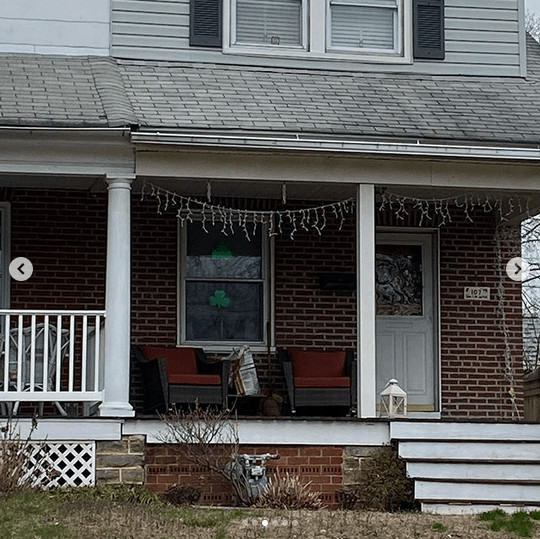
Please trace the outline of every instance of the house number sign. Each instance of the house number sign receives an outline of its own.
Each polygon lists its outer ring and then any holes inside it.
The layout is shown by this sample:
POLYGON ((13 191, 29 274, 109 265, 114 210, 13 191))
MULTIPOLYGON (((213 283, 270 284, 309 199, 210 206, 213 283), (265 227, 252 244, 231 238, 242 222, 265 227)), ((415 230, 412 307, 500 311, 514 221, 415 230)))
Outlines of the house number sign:
POLYGON ((471 300, 490 300, 490 288, 486 287, 464 287, 464 298, 471 300))

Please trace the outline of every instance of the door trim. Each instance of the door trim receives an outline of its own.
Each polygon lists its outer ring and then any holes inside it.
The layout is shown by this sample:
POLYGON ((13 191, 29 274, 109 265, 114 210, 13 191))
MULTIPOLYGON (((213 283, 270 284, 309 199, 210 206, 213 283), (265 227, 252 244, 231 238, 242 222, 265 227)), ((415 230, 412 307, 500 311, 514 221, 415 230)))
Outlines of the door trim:
POLYGON ((434 401, 435 410, 429 411, 414 410, 414 404, 411 410, 407 415, 412 418, 416 416, 421 417, 434 417, 439 418, 442 410, 441 350, 440 281, 440 229, 429 227, 424 228, 406 227, 378 226, 376 229, 375 245, 382 235, 399 239, 412 238, 416 236, 430 236, 432 239, 432 254, 431 258, 433 281, 433 343, 434 365, 434 380, 433 380, 435 396, 434 401))

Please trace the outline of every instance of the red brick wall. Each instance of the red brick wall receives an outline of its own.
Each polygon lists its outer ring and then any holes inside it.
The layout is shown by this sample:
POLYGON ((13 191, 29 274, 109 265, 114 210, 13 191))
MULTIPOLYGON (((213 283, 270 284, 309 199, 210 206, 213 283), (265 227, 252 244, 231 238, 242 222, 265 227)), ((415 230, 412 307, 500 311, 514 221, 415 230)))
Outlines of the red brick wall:
MULTIPOLYGON (((334 492, 342 486, 343 480, 342 466, 343 462, 343 446, 285 446, 242 446, 239 452, 251 454, 276 453, 280 455, 279 460, 271 460, 267 464, 269 478, 278 473, 283 474, 288 472, 299 477, 303 483, 312 482, 310 486, 312 491, 320 493, 324 503, 331 506, 336 506, 334 492)), ((206 504, 227 505, 231 503, 231 489, 224 479, 205 468, 197 465, 180 456, 174 446, 162 444, 154 445, 147 445, 146 461, 147 487, 156 492, 164 492, 174 483, 196 487, 202 494, 200 503, 206 504)))
POLYGON ((104 309, 106 241, 106 199, 104 194, 90 194, 86 192, 73 191, 14 189, 2 192, 4 200, 11 202, 11 257, 25 256, 33 263, 34 271, 32 277, 24 282, 11 281, 11 308, 91 309, 104 309))
MULTIPOLYGON (((505 377, 504 347, 497 298, 497 263, 494 235, 495 216, 481 212, 474 215, 474 223, 470 223, 457 210, 453 215, 453 222, 440 228, 442 384, 443 416, 448 417, 502 418, 511 417, 511 405, 508 395, 509 385, 505 377), (491 286, 492 300, 488 302, 463 301, 463 286, 491 286)), ((12 308, 100 309, 104 307, 105 256, 106 250, 106 195, 77 191, 11 189, 0 191, 0 199, 10 201, 12 214, 12 256, 27 256, 34 264, 34 276, 24 283, 11 282, 12 308)), ((321 272, 353 273, 355 265, 355 238, 354 219, 351 215, 340 231, 336 222, 329 218, 327 227, 321 235, 299 231, 294 242, 286 235, 277 237, 275 245, 276 341, 278 345, 313 346, 331 348, 354 347, 356 327, 355 296, 350 292, 325 292, 318 289, 317 274, 321 272)), ((132 212, 132 334, 134 343, 156 343, 174 345, 176 341, 177 276, 177 232, 174 211, 157 216, 155 203, 134 196, 132 212)), ((505 300, 517 383, 517 403, 522 408, 521 373, 520 285, 505 278, 505 300)), ((263 354, 257 358, 263 387, 284 388, 281 369, 276 360, 263 354)), ((395 215, 378 213, 378 225, 412 226, 418 221, 414 215, 407 216, 407 222, 396 222, 395 215)), ((516 246, 504 252, 505 260, 520 253, 516 246)))
POLYGON ((521 283, 510 280, 505 271, 506 262, 514 256, 520 256, 519 244, 511 246, 503 245, 501 261, 497 259, 494 216, 478 212, 474 217, 474 223, 467 222, 463 217, 440 229, 441 320, 442 406, 444 417, 458 417, 515 418, 509 394, 510 385, 505 376, 505 345, 502 320, 498 311, 500 295, 498 291, 500 272, 503 273, 505 311, 509 334, 509 342, 516 385, 516 405, 523 411, 522 366, 521 283), (476 301, 464 300, 464 286, 488 286, 491 291, 490 301, 476 301))

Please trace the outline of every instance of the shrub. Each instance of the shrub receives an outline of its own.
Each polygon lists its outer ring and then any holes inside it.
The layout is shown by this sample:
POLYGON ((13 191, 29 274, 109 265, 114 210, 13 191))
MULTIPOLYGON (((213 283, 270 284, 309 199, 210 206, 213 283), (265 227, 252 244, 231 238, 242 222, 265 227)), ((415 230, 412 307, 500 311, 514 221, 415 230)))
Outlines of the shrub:
POLYGON ((288 472, 284 475, 276 474, 269 481, 266 489, 257 500, 255 504, 257 507, 268 508, 289 509, 306 509, 315 510, 324 507, 319 493, 312 492, 309 487, 311 483, 301 483, 298 476, 291 476, 288 472))
POLYGON ((358 484, 346 497, 346 503, 350 505, 354 503, 355 507, 380 511, 387 511, 391 512, 416 508, 416 503, 414 499, 414 481, 407 477, 405 462, 399 457, 395 448, 389 446, 375 450, 372 455, 362 461, 358 477, 358 484))
POLYGON ((46 463, 46 455, 43 449, 44 443, 31 442, 31 437, 38 424, 34 417, 29 434, 26 438, 22 438, 17 428, 17 424, 13 422, 12 418, 8 417, 4 426, 0 428, 1 433, 0 444, 0 495, 8 495, 14 492, 25 488, 38 487, 43 483, 47 483, 54 472, 46 463))
POLYGON ((195 488, 190 486, 174 484, 169 487, 166 492, 165 497, 168 502, 174 505, 192 505, 196 503, 200 498, 201 492, 195 488))

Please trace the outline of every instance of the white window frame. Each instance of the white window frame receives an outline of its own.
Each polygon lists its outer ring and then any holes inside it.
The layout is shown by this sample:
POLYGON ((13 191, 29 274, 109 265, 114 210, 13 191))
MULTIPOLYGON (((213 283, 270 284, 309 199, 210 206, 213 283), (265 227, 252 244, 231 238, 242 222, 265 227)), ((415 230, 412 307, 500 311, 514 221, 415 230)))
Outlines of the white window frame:
POLYGON ((302 19, 301 24, 301 45, 297 46, 286 46, 276 45, 269 43, 254 43, 252 44, 236 43, 236 12, 237 0, 230 0, 225 4, 230 4, 230 47, 255 48, 261 48, 265 49, 269 48, 276 52, 283 50, 284 51, 301 51, 307 49, 308 39, 308 0, 301 0, 302 19))
MULTIPOLYGON (((262 301, 263 314, 262 319, 262 333, 263 339, 259 341, 191 341, 186 338, 186 320, 185 291, 186 279, 183 262, 187 255, 187 223, 183 226, 178 222, 178 245, 177 252, 178 282, 177 287, 178 291, 177 304, 177 346, 191 346, 200 347, 210 351, 229 351, 234 347, 249 345, 254 351, 261 350, 266 350, 273 339, 272 329, 270 328, 271 286, 271 277, 270 254, 274 238, 268 239, 268 228, 264 225, 257 224, 261 231, 261 263, 262 301)), ((241 282, 241 279, 227 279, 231 282, 241 282)), ((241 230, 236 233, 243 233, 241 230)))
MULTIPOLYGON (((356 49, 348 50, 329 47, 330 0, 303 0, 305 24, 305 31, 303 35, 305 42, 305 48, 286 47, 273 45, 252 45, 234 44, 235 31, 234 8, 236 0, 223 0, 223 41, 222 52, 228 54, 279 57, 294 59, 309 59, 390 64, 412 64, 412 0, 396 0, 398 8, 396 40, 397 39, 396 51, 366 49, 356 49)), ((367 4, 369 0, 359 0, 359 4, 367 4)))
POLYGON ((326 32, 328 45, 327 50, 352 54, 356 54, 397 55, 401 55, 403 50, 403 23, 404 19, 403 12, 403 0, 395 0, 396 7, 395 8, 396 16, 394 20, 394 40, 393 49, 360 48, 346 47, 334 47, 331 45, 332 41, 331 30, 332 25, 331 14, 331 4, 338 5, 352 5, 362 7, 382 7, 377 5, 376 1, 370 0, 355 0, 351 1, 341 0, 326 0, 326 32))

